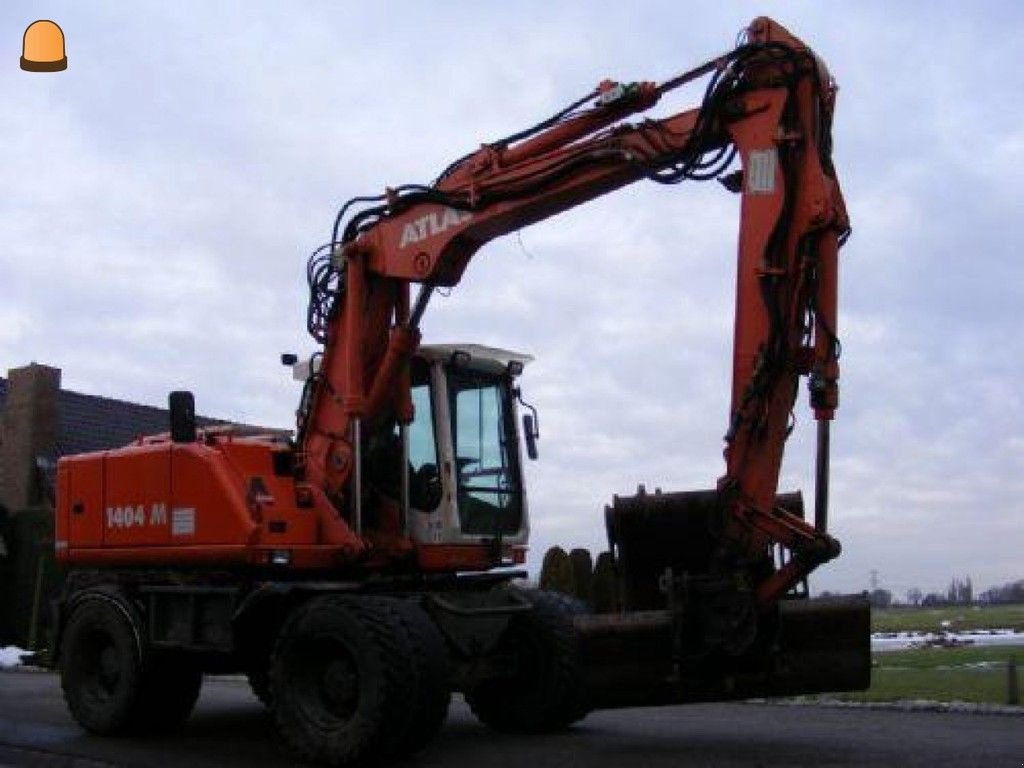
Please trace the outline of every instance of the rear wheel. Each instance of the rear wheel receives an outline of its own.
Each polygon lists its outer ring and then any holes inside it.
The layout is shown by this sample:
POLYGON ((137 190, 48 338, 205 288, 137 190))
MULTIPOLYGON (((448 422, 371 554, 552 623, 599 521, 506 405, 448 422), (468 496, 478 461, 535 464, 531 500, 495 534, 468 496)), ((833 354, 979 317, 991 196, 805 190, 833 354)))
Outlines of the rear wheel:
POLYGON ((487 679, 466 693, 467 702, 478 719, 496 730, 521 733, 540 733, 560 730, 583 718, 589 710, 582 684, 576 634, 571 617, 585 611, 585 606, 577 600, 555 592, 531 591, 525 594, 533 605, 533 611, 513 616, 496 652, 512 659, 514 670, 511 675, 487 679))
POLYGON ((99 735, 164 732, 179 729, 193 709, 199 694, 202 678, 198 667, 179 654, 144 654, 138 617, 128 601, 110 592, 98 590, 81 598, 69 617, 63 637, 60 664, 62 690, 72 716, 86 729, 99 735))
POLYGON ((60 662, 61 687, 71 714, 78 723, 91 732, 103 735, 121 733, 132 729, 138 721, 137 706, 142 698, 143 674, 140 648, 135 625, 129 609, 113 596, 98 594, 81 601, 71 614, 63 634, 60 662))
POLYGON ((285 741, 305 759, 338 766, 386 754, 389 742, 395 738, 395 726, 408 720, 414 674, 402 625, 395 609, 383 600, 330 595, 312 599, 296 609, 282 627, 270 664, 270 690, 275 720, 285 741))

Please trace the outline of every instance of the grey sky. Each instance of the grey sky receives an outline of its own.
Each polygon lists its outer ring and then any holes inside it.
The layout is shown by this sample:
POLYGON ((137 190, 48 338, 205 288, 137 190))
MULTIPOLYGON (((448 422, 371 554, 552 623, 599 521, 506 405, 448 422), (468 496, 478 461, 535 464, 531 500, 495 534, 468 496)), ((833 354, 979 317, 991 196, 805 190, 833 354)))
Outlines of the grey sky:
MULTIPOLYGON (((172 387, 192 388, 203 412, 288 427, 298 392, 276 360, 280 351, 312 351, 304 330, 304 257, 326 237, 338 203, 401 182, 428 181, 454 156, 544 117, 604 79, 664 79, 732 46, 736 33, 757 14, 773 15, 826 58, 840 85, 835 154, 855 229, 842 258, 843 400, 835 432, 832 517, 845 554, 818 572, 817 588, 861 589, 875 568, 884 587, 942 589, 953 575, 969 575, 982 587, 1022 576, 1024 448, 1020 314, 1024 277, 1015 224, 1024 209, 1024 81, 1020 61, 1024 14, 1015 3, 360 3, 32 3, 0 7, 0 232, 0 369, 36 360, 63 367, 65 387, 159 405, 172 387), (17 65, 23 29, 37 17, 55 19, 67 34, 69 70, 57 75, 24 74, 17 65)), ((542 460, 529 467, 536 564, 550 542, 600 546, 603 503, 641 483, 673 490, 712 486, 722 469, 721 438, 726 423, 737 202, 714 184, 664 188, 641 184, 487 246, 451 297, 435 301, 424 327, 430 341, 473 340, 534 353, 523 387, 542 413, 542 460)), ((811 422, 801 395, 799 436, 791 442, 783 486, 811 489, 811 422)), ((692 91, 659 107, 660 115, 695 104, 692 91)))

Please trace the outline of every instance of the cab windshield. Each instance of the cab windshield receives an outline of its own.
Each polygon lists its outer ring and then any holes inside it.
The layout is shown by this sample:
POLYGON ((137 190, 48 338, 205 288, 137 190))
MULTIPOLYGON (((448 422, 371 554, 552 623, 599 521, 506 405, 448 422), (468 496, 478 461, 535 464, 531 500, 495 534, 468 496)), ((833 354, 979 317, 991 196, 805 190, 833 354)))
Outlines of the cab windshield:
POLYGON ((453 446, 457 469, 457 505, 463 534, 496 535, 518 532, 521 523, 522 505, 515 426, 509 384, 505 378, 471 371, 449 371, 449 391, 453 446))

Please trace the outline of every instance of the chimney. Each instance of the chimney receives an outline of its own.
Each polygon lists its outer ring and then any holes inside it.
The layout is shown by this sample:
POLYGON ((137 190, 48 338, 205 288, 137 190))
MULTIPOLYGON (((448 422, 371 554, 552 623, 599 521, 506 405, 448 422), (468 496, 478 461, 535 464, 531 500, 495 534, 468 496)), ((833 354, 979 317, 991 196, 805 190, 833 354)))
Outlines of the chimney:
POLYGON ((35 461, 37 456, 55 457, 58 421, 57 410, 61 379, 61 369, 32 363, 27 366, 8 370, 8 391, 0 425, 0 464, 3 468, 0 477, 0 502, 14 512, 39 503, 44 498, 38 485, 35 461))

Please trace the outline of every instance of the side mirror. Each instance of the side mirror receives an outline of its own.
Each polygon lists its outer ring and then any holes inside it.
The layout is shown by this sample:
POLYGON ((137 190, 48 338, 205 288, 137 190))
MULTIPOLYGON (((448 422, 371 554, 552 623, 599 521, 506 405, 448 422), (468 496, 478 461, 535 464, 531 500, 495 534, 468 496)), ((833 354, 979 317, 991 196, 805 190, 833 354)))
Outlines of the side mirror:
POLYGON ((539 432, 537 428, 534 415, 529 413, 523 415, 523 428, 528 458, 535 461, 539 455, 536 441, 539 436, 539 432))
POLYGON ((188 391, 174 391, 169 394, 170 428, 172 442, 178 443, 188 443, 193 442, 197 439, 194 395, 188 391))
POLYGON ((523 415, 523 430, 527 451, 528 458, 535 461, 538 457, 538 452, 536 442, 539 438, 539 421, 536 409, 530 404, 523 399, 521 389, 517 387, 512 390, 514 397, 530 412, 523 415))

